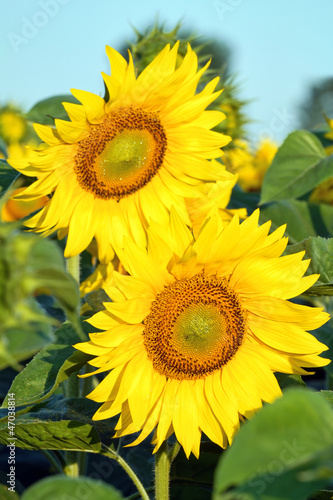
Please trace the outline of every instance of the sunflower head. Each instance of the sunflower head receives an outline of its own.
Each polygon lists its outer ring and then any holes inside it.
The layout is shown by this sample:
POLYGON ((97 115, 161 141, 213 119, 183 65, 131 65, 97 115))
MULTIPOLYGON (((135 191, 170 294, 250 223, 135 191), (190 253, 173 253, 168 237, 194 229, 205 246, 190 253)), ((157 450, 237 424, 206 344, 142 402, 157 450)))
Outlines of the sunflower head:
POLYGON ((184 222, 190 224, 184 198, 202 197, 201 187, 206 183, 225 179, 224 172, 210 164, 209 160, 222 156, 221 147, 229 142, 229 137, 211 130, 225 117, 220 111, 206 111, 206 107, 221 93, 214 91, 219 78, 213 79, 197 94, 197 86, 208 65, 198 71, 198 57, 189 45, 180 65, 176 67, 178 52, 178 42, 171 49, 168 44, 137 77, 131 53, 128 62, 114 49, 106 47, 111 66, 111 75, 102 73, 108 91, 106 100, 96 95, 80 90, 72 90, 73 95, 83 104, 63 103, 71 121, 55 120, 55 128, 36 124, 35 129, 41 138, 49 147, 39 149, 29 161, 11 159, 10 164, 25 174, 37 178, 20 196, 26 200, 53 193, 46 207, 26 223, 33 230, 47 234, 58 229, 61 235, 68 234, 65 256, 72 256, 85 249, 92 239, 96 238, 100 260, 105 263, 112 258, 112 248, 122 247, 124 236, 129 236, 140 244, 145 244, 147 227, 151 219, 167 224, 171 206, 175 207, 184 222))
POLYGON ((198 457, 202 433, 223 448, 231 442, 243 416, 248 417, 261 407, 263 401, 271 402, 282 393, 273 372, 308 374, 304 369, 327 365, 329 361, 318 356, 327 348, 307 332, 319 327, 329 319, 321 309, 296 304, 288 300, 303 292, 316 281, 318 276, 303 276, 310 262, 302 260, 304 252, 281 257, 287 243, 282 227, 268 235, 270 223, 258 226, 258 210, 241 224, 236 215, 226 227, 218 213, 206 220, 196 239, 175 212, 171 211, 170 224, 162 229, 155 221, 148 230, 148 249, 143 249, 126 239, 121 259, 130 275, 125 276, 115 272, 106 290, 112 301, 105 304, 105 308, 88 321, 101 332, 91 334, 89 342, 77 344, 75 348, 96 356, 89 362, 98 369, 95 373, 107 372, 105 378, 88 397, 102 404, 93 419, 105 419, 120 414, 115 437, 142 431, 133 444, 138 444, 154 430, 152 442, 156 450, 174 432, 188 457, 192 451, 198 457))

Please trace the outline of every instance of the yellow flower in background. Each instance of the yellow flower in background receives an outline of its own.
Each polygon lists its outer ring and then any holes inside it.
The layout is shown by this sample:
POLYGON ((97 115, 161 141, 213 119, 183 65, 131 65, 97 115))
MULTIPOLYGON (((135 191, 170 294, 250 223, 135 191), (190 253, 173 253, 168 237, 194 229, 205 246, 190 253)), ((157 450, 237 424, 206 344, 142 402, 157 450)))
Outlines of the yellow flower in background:
POLYGON ((237 172, 238 176, 238 182, 244 191, 259 191, 261 188, 265 174, 273 159, 277 151, 278 147, 275 143, 267 139, 260 143, 257 149, 252 153, 248 144, 244 141, 237 141, 235 148, 228 151, 223 159, 228 169, 233 172, 237 172))
POLYGON ((223 162, 227 168, 231 172, 238 172, 238 169, 242 167, 252 160, 252 155, 247 141, 241 139, 237 139, 232 141, 230 149, 224 154, 223 158, 223 162))
POLYGON ((14 198, 18 195, 25 189, 23 188, 19 188, 12 191, 11 197, 6 200, 3 204, 1 210, 1 216, 0 218, 2 222, 9 222, 19 220, 29 215, 33 212, 42 208, 46 205, 49 200, 48 196, 44 196, 28 201, 24 201, 14 198))
POLYGON ((329 178, 314 189, 309 198, 309 201, 312 202, 317 203, 321 202, 333 205, 333 178, 329 178))
MULTIPOLYGON (((186 203, 192 226, 194 235, 198 236, 200 228, 207 216, 212 215, 217 209, 223 222, 230 222, 234 215, 237 214, 242 219, 247 218, 247 211, 245 208, 239 209, 227 209, 233 189, 237 181, 237 175, 233 175, 229 181, 222 181, 215 183, 208 183, 203 185, 201 190, 204 196, 197 198, 187 198, 186 203)), ((224 165, 220 164, 216 161, 212 159, 212 163, 219 165, 221 169, 225 169, 224 165)))
POLYGON ((11 165, 24 174, 39 178, 20 195, 22 199, 31 199, 54 193, 47 206, 27 222, 27 226, 38 232, 48 234, 56 230, 60 231, 60 238, 68 234, 65 257, 73 256, 84 250, 95 236, 98 246, 98 258, 103 263, 109 262, 113 254, 112 247, 122 247, 124 235, 128 235, 141 245, 145 245, 145 230, 151 218, 162 224, 167 222, 171 206, 175 207, 183 222, 190 223, 184 199, 201 196, 201 186, 207 182, 229 180, 231 174, 209 164, 208 160, 222 156, 221 149, 231 138, 210 130, 224 118, 223 112, 204 110, 220 93, 214 91, 218 78, 207 84, 200 93, 195 94, 198 83, 207 66, 197 72, 197 56, 190 46, 180 66, 176 69, 178 43, 171 50, 168 45, 137 78, 130 53, 128 62, 114 49, 107 47, 112 72, 111 76, 103 74, 108 93, 107 101, 96 95, 80 90, 72 90, 73 94, 83 105, 63 103, 71 121, 55 120, 56 128, 35 124, 35 130, 50 147, 42 151, 36 151, 30 162, 10 161, 11 165))
POLYGON ((222 447, 231 442, 238 427, 241 416, 249 417, 262 406, 262 401, 270 402, 282 394, 273 372, 307 374, 304 369, 327 365, 329 360, 318 357, 327 348, 307 332, 323 325, 330 317, 320 309, 295 304, 287 300, 302 293, 318 279, 317 275, 303 277, 310 261, 302 261, 305 252, 280 257, 287 244, 283 226, 269 235, 270 222, 258 227, 258 210, 240 225, 237 215, 223 230, 223 222, 218 214, 205 221, 197 240, 172 210, 169 228, 162 232, 155 221, 148 231, 148 253, 127 239, 121 259, 130 276, 114 273, 114 285, 105 289, 112 301, 105 303, 106 309, 93 316, 88 322, 102 331, 90 335, 90 342, 76 344, 75 348, 95 356, 89 363, 98 369, 94 373, 109 372, 88 397, 102 404, 94 416, 95 420, 107 419, 121 413, 114 436, 118 437, 142 431, 132 445, 140 443, 154 430, 153 443, 156 451, 171 434, 175 434, 187 457, 192 453, 199 457, 201 433, 222 447))
POLYGON ((10 106, 4 106, 0 111, 0 138, 2 138, 6 144, 10 144, 20 142, 23 138, 26 132, 27 128, 25 120, 16 109, 10 106))

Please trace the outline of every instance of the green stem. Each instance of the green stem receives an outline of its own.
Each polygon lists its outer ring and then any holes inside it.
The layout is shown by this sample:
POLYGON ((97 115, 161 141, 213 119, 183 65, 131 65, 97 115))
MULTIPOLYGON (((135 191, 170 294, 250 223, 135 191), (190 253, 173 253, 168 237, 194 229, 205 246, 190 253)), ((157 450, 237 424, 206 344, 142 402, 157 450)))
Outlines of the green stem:
POLYGON ((169 455, 170 465, 171 465, 174 459, 175 459, 179 452, 181 448, 181 446, 177 440, 171 449, 170 448, 169 455))
MULTIPOLYGON (((86 456, 82 457, 80 453, 75 451, 66 451, 65 456, 66 464, 63 470, 66 475, 72 477, 77 477, 84 472, 86 464, 86 456)), ((67 271, 80 286, 80 254, 66 259, 66 265, 67 271)), ((80 383, 76 373, 70 376, 66 385, 66 395, 68 398, 73 397, 80 397, 80 383)), ((84 339, 79 325, 80 305, 78 303, 77 318, 74 318, 72 322, 73 327, 77 332, 80 338, 84 339)))
POLYGON ((49 461, 53 466, 57 474, 62 474, 63 472, 62 466, 57 456, 52 451, 46 450, 41 450, 44 455, 49 461))
POLYGON ((149 500, 149 496, 145 489, 140 480, 133 470, 125 460, 117 453, 113 450, 107 447, 107 451, 103 452, 110 458, 116 460, 119 464, 124 470, 130 478, 131 478, 143 500, 149 500))
POLYGON ((160 448, 156 453, 155 458, 155 500, 169 500, 169 479, 171 462, 170 460, 170 456, 168 452, 168 448, 167 441, 164 441, 160 448))
POLYGON ((66 266, 68 274, 70 274, 75 280, 79 285, 80 283, 80 254, 77 255, 72 257, 67 258, 66 261, 66 266))

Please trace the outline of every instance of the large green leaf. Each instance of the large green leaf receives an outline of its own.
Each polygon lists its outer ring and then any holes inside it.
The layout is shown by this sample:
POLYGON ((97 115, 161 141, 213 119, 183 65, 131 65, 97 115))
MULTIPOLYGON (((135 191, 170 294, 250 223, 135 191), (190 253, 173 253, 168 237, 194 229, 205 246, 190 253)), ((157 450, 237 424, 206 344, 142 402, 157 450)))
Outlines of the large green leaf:
POLYGON ((18 329, 12 329, 5 332, 0 339, 0 370, 12 365, 14 367, 19 368, 17 364, 30 358, 52 341, 52 334, 47 324, 44 329, 40 329, 40 325, 38 325, 39 330, 33 328, 33 324, 32 327, 29 332, 18 329), (14 364, 9 362, 8 355, 14 360, 14 364))
MULTIPOLYGON (((291 200, 283 200, 272 203, 261 208, 260 213, 260 223, 264 223, 268 220, 272 220, 272 230, 284 224, 287 224, 286 234, 289 238, 290 243, 296 243, 310 236, 315 236, 319 235, 325 237, 333 236, 333 206, 322 204, 310 203, 293 199, 291 200)), ((229 208, 247 208, 249 215, 257 208, 259 200, 258 193, 245 193, 236 185, 233 191, 230 202, 229 208)))
POLYGON ((0 421, 0 443, 7 444, 14 438, 10 436, 15 435, 15 446, 27 449, 70 450, 97 452, 101 452, 101 440, 104 435, 109 443, 114 429, 114 422, 109 419, 101 422, 92 422, 92 417, 99 407, 98 403, 90 401, 85 398, 74 398, 64 399, 60 397, 56 397, 46 402, 29 408, 17 413, 15 420, 15 428, 11 430, 5 415, 0 421))
POLYGON ((333 295, 333 238, 309 237, 297 244, 291 245, 287 247, 285 253, 290 254, 296 253, 302 251, 306 252, 306 257, 312 259, 306 272, 306 274, 319 274, 320 276, 317 282, 310 288, 306 292, 307 295, 319 296, 322 295, 333 295))
MULTIPOLYGON (((56 340, 41 350, 30 362, 22 372, 18 374, 14 380, 9 392, 15 394, 16 407, 34 404, 42 401, 50 397, 58 387, 60 383, 67 379, 71 374, 76 372, 92 357, 76 350, 71 346, 81 340, 77 333, 73 328, 70 323, 64 323, 55 333, 56 340)), ((8 395, 4 401, 3 406, 7 407, 8 395)))
POLYGON ((122 500, 122 494, 111 486, 101 481, 83 477, 75 478, 65 477, 60 475, 44 479, 36 483, 28 488, 21 497, 21 500, 44 500, 48 499, 53 500, 83 500, 87 499, 104 500, 122 500))
POLYGON ((306 257, 312 259, 307 270, 307 274, 320 274, 319 283, 333 283, 333 238, 310 237, 297 244, 288 246, 285 253, 290 254, 296 253, 302 251, 306 251, 306 257))
POLYGON ((215 479, 214 499, 281 500, 305 500, 313 492, 326 485, 333 472, 333 412, 330 406, 321 395, 300 389, 290 389, 282 398, 260 410, 254 418, 243 425, 236 436, 233 444, 223 455, 216 470, 215 479))
POLYGON ((0 496, 1 500, 19 500, 19 495, 14 491, 9 491, 8 487, 10 487, 10 485, 9 484, 3 485, 5 484, 0 484, 0 496))
POLYGON ((327 157, 324 149, 320 141, 311 133, 304 130, 300 130, 291 133, 284 142, 276 154, 265 176, 261 193, 261 204, 273 201, 278 200, 300 197, 310 191, 319 184, 333 175, 333 155, 327 157))
POLYGON ((54 125, 54 119, 59 119, 68 120, 68 116, 62 104, 63 102, 67 102, 76 104, 80 104, 79 101, 70 94, 66 95, 59 95, 44 99, 35 104, 26 115, 26 119, 32 122, 48 125, 54 125))
POLYGON ((289 242, 294 244, 301 241, 310 236, 315 236, 319 235, 323 237, 327 237, 333 234, 333 207, 329 205, 309 203, 305 201, 293 200, 283 200, 268 205, 261 208, 260 222, 262 223, 268 220, 272 220, 272 230, 284 224, 287 224, 286 230, 286 234, 289 238, 289 242))

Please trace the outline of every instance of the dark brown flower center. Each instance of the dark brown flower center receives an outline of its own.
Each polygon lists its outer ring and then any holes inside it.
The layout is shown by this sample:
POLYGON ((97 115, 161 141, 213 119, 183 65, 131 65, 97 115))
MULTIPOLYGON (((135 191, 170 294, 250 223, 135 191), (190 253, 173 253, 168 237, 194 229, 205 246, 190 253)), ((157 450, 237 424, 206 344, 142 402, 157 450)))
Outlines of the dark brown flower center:
POLYGON ((102 123, 92 126, 89 136, 79 142, 75 160, 74 170, 80 185, 85 191, 93 193, 97 197, 103 199, 114 199, 119 200, 124 197, 129 196, 149 183, 163 164, 167 143, 165 132, 157 114, 147 112, 141 109, 130 108, 123 110, 119 110, 105 117, 102 123))
POLYGON ((208 276, 201 273, 192 277, 177 281, 165 288, 152 303, 150 313, 145 320, 144 342, 149 358, 152 362, 155 369, 161 374, 180 380, 202 378, 223 367, 234 355, 242 343, 246 329, 246 316, 237 295, 229 286, 227 280, 213 276, 208 276))

